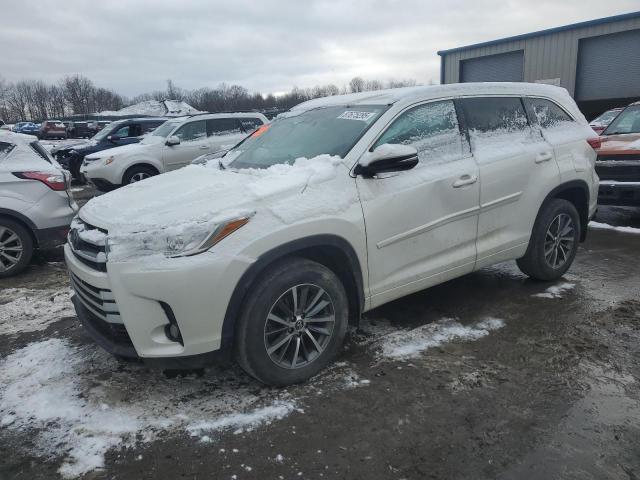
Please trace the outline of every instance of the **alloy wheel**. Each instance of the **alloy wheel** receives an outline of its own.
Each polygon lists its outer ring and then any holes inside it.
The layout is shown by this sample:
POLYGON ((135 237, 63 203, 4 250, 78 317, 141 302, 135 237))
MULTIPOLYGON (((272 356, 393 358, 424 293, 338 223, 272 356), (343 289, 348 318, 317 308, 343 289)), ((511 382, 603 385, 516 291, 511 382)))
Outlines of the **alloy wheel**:
POLYGON ((575 246, 575 238, 574 240, 575 231, 574 222, 569 214, 561 213, 554 218, 550 224, 545 235, 544 252, 545 260, 549 266, 555 269, 561 268, 569 259, 575 246))
POLYGON ((139 172, 132 175, 130 182, 133 183, 143 180, 150 177, 150 175, 146 172, 139 172))
POLYGON ((23 254, 24 247, 20 238, 15 232, 7 227, 0 226, 0 272, 5 272, 13 268, 20 260, 23 254))
POLYGON ((284 368, 293 369, 304 367, 318 358, 327 347, 332 337, 335 323, 335 311, 332 299, 325 290, 315 284, 301 284, 291 288, 281 295, 271 308, 265 322, 264 333, 264 345, 271 360, 277 365, 284 368))

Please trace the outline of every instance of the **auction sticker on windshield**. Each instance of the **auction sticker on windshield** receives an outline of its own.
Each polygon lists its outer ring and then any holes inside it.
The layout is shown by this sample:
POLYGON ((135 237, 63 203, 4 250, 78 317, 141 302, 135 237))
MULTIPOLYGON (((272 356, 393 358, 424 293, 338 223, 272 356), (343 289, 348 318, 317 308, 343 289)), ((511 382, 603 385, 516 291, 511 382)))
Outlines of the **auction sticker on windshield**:
POLYGON ((345 111, 340 115, 336 118, 342 119, 367 121, 371 118, 376 115, 376 112, 356 111, 345 111))

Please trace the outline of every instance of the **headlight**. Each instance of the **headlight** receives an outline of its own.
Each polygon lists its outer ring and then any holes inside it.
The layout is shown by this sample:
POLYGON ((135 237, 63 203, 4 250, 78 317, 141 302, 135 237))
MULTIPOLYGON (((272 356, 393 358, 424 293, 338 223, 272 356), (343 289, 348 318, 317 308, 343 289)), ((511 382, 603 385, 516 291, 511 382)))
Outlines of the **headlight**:
POLYGON ((181 257, 195 255, 206 251, 249 222, 254 213, 244 214, 224 221, 213 223, 195 222, 153 231, 140 232, 126 235, 109 235, 105 244, 108 261, 122 261, 157 254, 163 254, 167 257, 181 257))

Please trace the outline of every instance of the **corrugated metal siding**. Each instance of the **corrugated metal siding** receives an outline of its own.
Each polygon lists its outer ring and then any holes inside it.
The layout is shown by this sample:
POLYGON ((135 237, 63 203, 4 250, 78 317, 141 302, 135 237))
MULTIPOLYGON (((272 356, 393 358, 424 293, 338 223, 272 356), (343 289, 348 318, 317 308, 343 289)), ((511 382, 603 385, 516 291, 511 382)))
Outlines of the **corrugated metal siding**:
POLYGON ((575 89, 579 39, 631 30, 640 29, 640 18, 630 19, 543 35, 522 40, 512 41, 459 51, 449 53, 444 55, 444 83, 455 83, 461 81, 460 72, 460 64, 462 60, 503 53, 524 50, 524 81, 533 82, 540 80, 560 79, 560 85, 565 88, 573 95, 575 89))
POLYGON ((576 92, 576 99, 581 101, 635 97, 640 96, 640 30, 623 32, 587 38, 580 41, 578 58, 576 92))
POLYGON ((460 70, 461 82, 478 82, 509 81, 518 82, 523 81, 523 50, 465 60, 461 62, 460 70))

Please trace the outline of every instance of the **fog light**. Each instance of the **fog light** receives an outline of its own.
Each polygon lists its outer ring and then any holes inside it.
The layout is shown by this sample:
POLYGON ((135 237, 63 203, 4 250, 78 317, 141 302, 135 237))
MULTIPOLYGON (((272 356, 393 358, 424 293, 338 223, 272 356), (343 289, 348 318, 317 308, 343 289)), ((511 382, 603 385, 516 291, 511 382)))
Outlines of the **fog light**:
POLYGON ((169 324, 165 327, 165 331, 168 338, 173 341, 178 342, 181 340, 181 333, 177 325, 175 324, 169 324))
POLYGON ((167 303, 163 302, 159 302, 169 321, 169 323, 164 327, 165 334, 169 340, 180 343, 182 345, 184 345, 182 336, 176 319, 172 309, 167 303))

